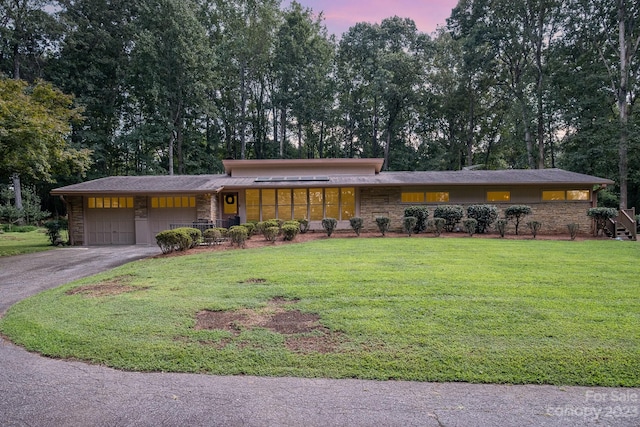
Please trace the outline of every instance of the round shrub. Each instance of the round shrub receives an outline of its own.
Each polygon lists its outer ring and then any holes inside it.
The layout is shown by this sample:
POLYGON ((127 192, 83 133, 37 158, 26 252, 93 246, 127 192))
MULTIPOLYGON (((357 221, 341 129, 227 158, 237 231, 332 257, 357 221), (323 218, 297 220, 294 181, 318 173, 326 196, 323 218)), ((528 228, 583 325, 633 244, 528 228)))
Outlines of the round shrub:
POLYGON ((436 217, 429 221, 428 220, 428 224, 436 235, 437 236, 439 237, 446 227, 446 221, 444 218, 436 217))
POLYGON ((501 237, 504 237, 505 235, 508 222, 506 219, 500 219, 496 221, 495 225, 495 229, 497 230, 501 237))
POLYGON ((232 226, 229 230, 228 235, 230 239, 232 245, 235 244, 240 247, 244 247, 248 236, 247 228, 243 226, 232 226))
POLYGON ((280 227, 278 226, 270 226, 272 227, 267 227, 263 232, 263 234, 266 240, 270 242, 275 242, 277 238, 280 233, 280 227))
POLYGON ((427 229, 427 221, 429 214, 427 207, 423 206, 411 206, 404 209, 404 217, 416 217, 416 224, 414 227, 414 232, 419 233, 427 229))
POLYGON ((280 225, 278 221, 274 219, 270 219, 272 220, 268 220, 262 221, 257 223, 256 228, 257 232, 262 233, 265 238, 268 237, 264 234, 268 228, 275 227, 280 227, 280 225))
POLYGON ((617 209, 613 208, 599 207, 594 208, 590 208, 587 212, 588 216, 594 219, 596 225, 595 230, 595 235, 599 235, 600 233, 606 229, 608 220, 616 217, 618 213, 617 209))
POLYGON ((300 231, 300 233, 306 233, 309 229, 309 221, 306 219, 304 218, 303 218, 295 220, 299 223, 300 231))
POLYGON ((478 226, 478 222, 476 219, 472 218, 468 218, 463 221, 463 227, 466 232, 471 236, 476 232, 478 226))
POLYGON ((535 239, 542 225, 542 223, 538 221, 529 221, 527 224, 531 232, 534 239, 535 239))
POLYGON ((297 235, 300 231, 300 223, 297 221, 286 221, 282 227, 282 231, 285 241, 290 241, 294 240, 297 235))
POLYGON ((468 218, 477 220, 477 232, 481 233, 485 233, 488 228, 495 222, 498 217, 498 208, 493 205, 480 204, 476 205, 470 205, 467 209, 467 214, 468 218))
POLYGON ((452 232, 455 228, 456 225, 460 222, 464 215, 464 210, 462 206, 456 205, 437 206, 434 211, 434 217, 441 218, 445 219, 445 224, 444 229, 448 232, 452 232))
POLYGON ((181 227, 173 230, 181 233, 186 233, 189 237, 189 243, 187 249, 192 248, 196 246, 201 242, 202 238, 202 233, 199 229, 190 227, 181 227))
POLYGON ((251 237, 254 233, 256 228, 256 224, 251 222, 246 222, 248 223, 239 224, 242 226, 246 228, 248 233, 248 239, 252 238, 251 237))
POLYGON ((518 235, 519 226, 522 219, 527 215, 531 214, 532 210, 529 206, 523 205, 513 205, 505 209, 505 219, 514 221, 515 227, 515 234, 518 235))

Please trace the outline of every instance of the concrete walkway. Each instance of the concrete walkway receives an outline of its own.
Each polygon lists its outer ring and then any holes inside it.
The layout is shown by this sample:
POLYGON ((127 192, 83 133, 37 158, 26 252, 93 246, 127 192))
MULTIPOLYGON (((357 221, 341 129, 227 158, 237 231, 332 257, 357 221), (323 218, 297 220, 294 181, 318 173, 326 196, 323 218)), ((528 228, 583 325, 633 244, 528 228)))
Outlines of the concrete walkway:
MULTIPOLYGON (((461 383, 422 383, 416 382, 240 377, 223 377, 206 375, 122 372, 103 367, 45 358, 27 352, 0 337, 0 426, 345 426, 640 426, 640 389, 538 386, 481 385, 461 383)), ((0 314, 15 302, 41 291, 133 260, 159 253, 157 247, 131 246, 133 247, 66 248, 31 255, 0 258, 0 314)))

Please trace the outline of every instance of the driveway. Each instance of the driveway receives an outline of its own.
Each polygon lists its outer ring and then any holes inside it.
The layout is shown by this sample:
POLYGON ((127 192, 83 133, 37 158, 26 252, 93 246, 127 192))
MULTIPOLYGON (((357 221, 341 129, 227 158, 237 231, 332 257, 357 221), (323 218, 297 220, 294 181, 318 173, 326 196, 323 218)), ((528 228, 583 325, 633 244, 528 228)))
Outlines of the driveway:
MULTIPOLYGON (((78 362, 49 359, 27 352, 0 337, 0 426, 346 426, 636 426, 640 425, 640 389, 538 386, 482 385, 459 383, 424 383, 416 382, 243 377, 224 377, 207 375, 123 372, 78 362)), ((0 259, 0 313, 4 313, 15 302, 41 291, 133 260, 160 253, 156 246, 67 248, 34 254, 0 259)))

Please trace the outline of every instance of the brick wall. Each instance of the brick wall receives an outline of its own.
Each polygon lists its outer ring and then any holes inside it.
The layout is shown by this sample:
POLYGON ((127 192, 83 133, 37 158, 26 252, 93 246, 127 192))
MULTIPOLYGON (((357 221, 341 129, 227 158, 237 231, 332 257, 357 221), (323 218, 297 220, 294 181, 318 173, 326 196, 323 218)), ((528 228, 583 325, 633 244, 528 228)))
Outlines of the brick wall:
MULTIPOLYGON (((532 208, 532 214, 525 217, 520 226, 519 232, 524 235, 529 233, 526 223, 534 220, 543 223, 539 234, 568 234, 567 223, 579 223, 579 234, 587 234, 592 232, 592 220, 585 214, 591 206, 591 201, 573 202, 551 202, 523 203, 532 208)), ((363 218, 365 231, 378 231, 375 218, 379 216, 389 216, 392 231, 402 231, 402 219, 404 215, 404 209, 410 204, 401 204, 401 190, 393 187, 361 188, 360 195, 360 212, 359 216, 363 218)), ((502 211, 513 204, 495 204, 499 210, 499 217, 505 217, 502 211)), ((428 205, 429 219, 433 218, 433 213, 437 205, 428 205)), ((510 223, 507 230, 510 234, 514 233, 514 225, 510 223)), ((466 209, 469 204, 463 204, 466 217, 466 209)))
POLYGON ((70 244, 76 246, 81 246, 85 244, 84 216, 83 201, 83 197, 79 196, 69 196, 65 197, 67 209, 67 213, 69 224, 70 244))
POLYGON ((217 217, 217 197, 209 194, 204 194, 196 196, 197 215, 197 219, 215 220, 217 217))

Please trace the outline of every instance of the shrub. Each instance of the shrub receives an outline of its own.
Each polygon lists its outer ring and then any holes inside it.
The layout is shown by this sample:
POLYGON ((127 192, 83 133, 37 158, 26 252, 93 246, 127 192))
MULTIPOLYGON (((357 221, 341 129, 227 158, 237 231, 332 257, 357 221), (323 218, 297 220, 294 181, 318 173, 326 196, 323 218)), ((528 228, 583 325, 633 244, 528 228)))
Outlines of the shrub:
POLYGON ((419 233, 427 229, 427 221, 429 214, 427 207, 423 206, 411 206, 404 209, 404 217, 416 217, 416 224, 414 227, 414 232, 419 233))
POLYGON ((290 241, 294 240, 297 235, 300 231, 300 223, 297 221, 286 221, 282 227, 282 232, 284 236, 284 241, 290 241))
POLYGON ((206 244, 217 244, 221 242, 226 238, 229 230, 225 228, 212 228, 204 231, 203 234, 203 239, 206 244))
POLYGON ((326 233, 329 238, 335 230, 337 226, 337 219, 333 218, 323 218, 322 222, 322 226, 326 233))
POLYGON ((409 235, 407 236, 411 236, 414 231, 417 222, 417 218, 412 216, 405 216, 403 219, 403 227, 404 231, 409 235))
POLYGON ((0 226, 0 231, 5 231, 17 233, 26 233, 34 231, 38 229, 38 227, 37 226, 29 225, 19 225, 5 224, 0 226))
POLYGON ((448 205, 444 206, 438 206, 434 211, 434 217, 443 218, 446 222, 444 228, 447 232, 452 232, 455 228, 456 224, 460 222, 464 215, 464 210, 462 206, 456 205, 448 205))
POLYGON ((246 228, 247 229, 248 237, 247 237, 249 240, 254 233, 256 228, 256 224, 251 222, 246 222, 248 223, 239 224, 242 226, 246 228))
POLYGON ((637 232, 640 232, 640 215, 636 215, 635 219, 636 221, 636 226, 637 232))
POLYGON ((376 217, 375 220, 376 223, 380 232, 381 232, 382 236, 385 236, 386 232, 389 230, 390 226, 390 219, 387 217, 376 217))
POLYGON ((529 221, 527 224, 529 228, 530 229, 534 239, 535 239, 542 225, 542 223, 534 220, 535 221, 529 221))
POLYGON ((248 237, 248 233, 247 229, 243 226, 232 226, 229 230, 228 235, 231 241, 231 245, 235 244, 240 247, 244 247, 246 241, 248 237))
POLYGON ((519 226, 522 219, 527 215, 531 214, 532 210, 529 206, 523 205, 513 205, 505 209, 505 219, 514 221, 515 227, 515 234, 518 235, 519 226))
POLYGON ((306 233, 309 229, 309 222, 307 219, 303 218, 301 219, 296 220, 299 224, 300 229, 300 233, 306 233))
POLYGON ((575 223, 571 223, 567 225, 571 240, 575 240, 576 237, 579 230, 579 224, 575 223))
POLYGON ((594 219, 596 227, 594 231, 596 236, 600 234, 601 230, 605 230, 607 225, 607 221, 612 218, 616 217, 618 215, 618 211, 614 208, 597 207, 595 208, 590 208, 587 212, 588 216, 594 219))
POLYGON ((183 250, 192 248, 196 246, 201 242, 202 238, 202 233, 199 229, 195 228, 187 227, 180 227, 173 230, 177 232, 184 233, 189 236, 188 246, 180 250, 183 250))
POLYGON ((428 225, 432 228, 433 232, 439 237, 441 234, 444 229, 445 231, 446 225, 446 221, 444 218, 436 217, 429 221, 428 220, 428 225))
POLYGON ((476 219, 472 218, 468 218, 463 221, 463 226, 464 230, 468 233, 471 238, 476 231, 478 226, 478 222, 476 219))
POLYGON ((175 251, 179 251, 186 250, 192 247, 193 243, 192 235, 187 228, 179 228, 172 230, 166 230, 161 232, 156 235, 156 241, 162 252, 165 254, 175 251))
POLYGON ((481 204, 479 205, 470 205, 467 209, 467 214, 468 218, 475 219, 477 222, 477 232, 481 233, 485 233, 488 228, 495 222, 498 216, 498 210, 497 206, 481 204))
POLYGON ((280 227, 276 226, 270 226, 272 227, 268 227, 264 230, 263 234, 266 240, 270 242, 275 242, 277 238, 280 233, 280 227))
MULTIPOLYGON (((47 235, 52 245, 62 245, 63 243, 60 233, 63 229, 64 230, 68 229, 68 221, 63 219, 54 220, 48 221, 43 224, 47 231, 47 235)), ((16 228, 27 228, 24 226, 22 227, 14 227, 14 232, 16 228)), ((31 225, 26 227, 32 227, 31 225)), ((37 229, 34 226, 33 229, 37 229)))
POLYGON ((257 223, 256 228, 257 232, 262 233, 265 238, 267 237, 265 233, 268 228, 273 227, 277 227, 279 228, 280 226, 278 221, 274 219, 270 220, 268 220, 259 222, 257 223))
POLYGON ((506 229, 508 224, 508 220, 504 219, 500 219, 495 222, 495 228, 503 239, 504 235, 505 236, 506 229))
POLYGON ((356 234, 358 236, 359 236, 364 224, 363 219, 360 217, 353 217, 348 221, 350 221, 350 225, 356 234))

